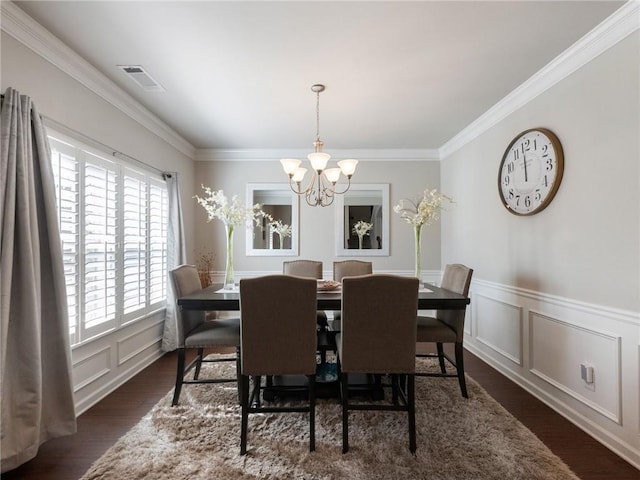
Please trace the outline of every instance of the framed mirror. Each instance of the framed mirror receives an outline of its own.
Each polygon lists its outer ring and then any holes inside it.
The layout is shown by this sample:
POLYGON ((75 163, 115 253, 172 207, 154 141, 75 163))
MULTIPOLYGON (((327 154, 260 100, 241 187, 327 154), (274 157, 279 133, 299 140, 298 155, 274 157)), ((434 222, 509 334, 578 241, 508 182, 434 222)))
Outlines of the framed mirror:
POLYGON ((246 256, 298 256, 298 236, 299 198, 290 188, 288 184, 270 183, 249 183, 247 187, 246 198, 248 207, 259 202, 262 206, 262 210, 272 216, 274 222, 270 222, 267 218, 261 218, 262 224, 259 226, 254 226, 247 232, 246 241, 246 256))
POLYGON ((352 184, 347 192, 335 198, 336 230, 336 256, 389 256, 389 184, 352 184))

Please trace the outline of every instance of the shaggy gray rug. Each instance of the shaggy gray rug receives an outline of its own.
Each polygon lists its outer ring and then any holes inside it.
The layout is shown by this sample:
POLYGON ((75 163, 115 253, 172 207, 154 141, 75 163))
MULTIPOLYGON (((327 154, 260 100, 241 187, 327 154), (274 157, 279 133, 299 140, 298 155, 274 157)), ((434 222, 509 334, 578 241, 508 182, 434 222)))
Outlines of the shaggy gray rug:
MULTIPOLYGON (((469 399, 462 399, 456 379, 416 378, 417 422, 417 451, 415 457, 409 453, 406 413, 393 412, 350 412, 350 452, 341 454, 341 408, 338 400, 319 400, 316 416, 316 452, 308 452, 308 415, 300 413, 249 415, 248 455, 239 456, 240 430, 240 410, 236 402, 235 384, 187 385, 183 388, 179 406, 171 408, 171 391, 133 428, 102 456, 81 479, 101 479, 286 479, 325 480, 331 479, 368 480, 418 479, 439 480, 577 480, 577 476, 532 433, 498 404, 473 379, 468 379, 469 399)), ((209 365, 203 368, 203 374, 211 374, 212 369, 226 369, 232 377, 235 365, 209 365)), ((419 368, 435 368, 430 359, 419 359, 419 368)))

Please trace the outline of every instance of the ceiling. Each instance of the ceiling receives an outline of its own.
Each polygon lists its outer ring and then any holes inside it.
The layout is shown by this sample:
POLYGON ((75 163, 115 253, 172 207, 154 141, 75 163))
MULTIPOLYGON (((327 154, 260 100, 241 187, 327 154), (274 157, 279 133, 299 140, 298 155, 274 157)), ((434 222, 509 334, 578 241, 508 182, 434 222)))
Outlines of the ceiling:
POLYGON ((13 2, 109 78, 198 149, 311 149, 316 133, 316 98, 310 86, 318 82, 327 86, 320 96, 320 135, 329 154, 332 149, 437 149, 619 8, 624 1, 566 1, 434 1, 316 2, 126 1, 21 1, 13 2), (116 66, 141 65, 166 91, 145 92, 116 66))

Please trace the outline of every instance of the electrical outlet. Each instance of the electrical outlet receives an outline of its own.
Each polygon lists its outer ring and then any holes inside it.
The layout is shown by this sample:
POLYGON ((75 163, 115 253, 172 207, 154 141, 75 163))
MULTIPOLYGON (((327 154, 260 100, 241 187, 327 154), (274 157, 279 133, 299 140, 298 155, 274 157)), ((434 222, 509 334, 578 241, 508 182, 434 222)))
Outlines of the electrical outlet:
POLYGON ((584 382, 586 388, 595 391, 595 373, 593 365, 586 363, 581 363, 581 377, 584 382))

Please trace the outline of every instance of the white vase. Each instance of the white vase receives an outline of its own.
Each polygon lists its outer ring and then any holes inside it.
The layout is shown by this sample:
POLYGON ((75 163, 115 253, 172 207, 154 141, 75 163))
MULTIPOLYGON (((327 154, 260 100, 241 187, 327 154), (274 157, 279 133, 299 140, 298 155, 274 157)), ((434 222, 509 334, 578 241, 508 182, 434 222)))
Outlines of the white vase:
POLYGON ((234 286, 233 259, 233 239, 234 225, 225 225, 226 237, 226 261, 224 282, 223 289, 232 289, 234 286))
POLYGON ((414 225, 415 247, 415 265, 414 276, 418 278, 422 285, 422 277, 421 279, 422 274, 421 263, 421 232, 422 226, 414 225))

